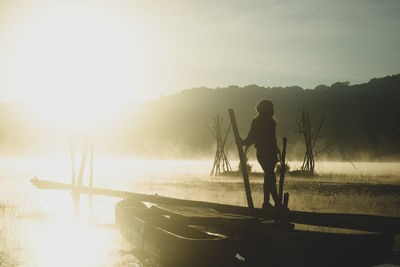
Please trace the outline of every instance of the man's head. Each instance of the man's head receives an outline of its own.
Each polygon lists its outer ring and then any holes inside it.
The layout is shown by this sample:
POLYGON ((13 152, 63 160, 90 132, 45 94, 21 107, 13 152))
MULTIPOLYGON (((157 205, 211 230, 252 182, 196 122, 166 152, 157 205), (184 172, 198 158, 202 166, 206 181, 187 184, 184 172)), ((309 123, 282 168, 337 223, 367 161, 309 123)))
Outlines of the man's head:
POLYGON ((258 114, 264 116, 268 116, 272 117, 274 113, 274 109, 272 101, 264 99, 259 102, 256 107, 256 110, 258 114))

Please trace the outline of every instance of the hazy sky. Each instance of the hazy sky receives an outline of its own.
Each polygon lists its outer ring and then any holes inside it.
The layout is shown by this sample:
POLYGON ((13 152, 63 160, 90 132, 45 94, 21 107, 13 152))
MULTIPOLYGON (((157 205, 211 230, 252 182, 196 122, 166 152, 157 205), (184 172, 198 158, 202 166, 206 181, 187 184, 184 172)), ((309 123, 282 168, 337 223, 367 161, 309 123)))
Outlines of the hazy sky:
POLYGON ((400 0, 317 0, 289 1, 209 0, 197 1, 183 0, 153 1, 145 0, 49 1, 0 0, 0 98, 22 98, 28 99, 55 98, 67 100, 96 98, 119 101, 130 99, 144 99, 196 86, 219 87, 233 85, 288 86, 295 84, 309 89, 323 83, 329 85, 336 81, 365 82, 374 77, 380 77, 400 72, 400 0))

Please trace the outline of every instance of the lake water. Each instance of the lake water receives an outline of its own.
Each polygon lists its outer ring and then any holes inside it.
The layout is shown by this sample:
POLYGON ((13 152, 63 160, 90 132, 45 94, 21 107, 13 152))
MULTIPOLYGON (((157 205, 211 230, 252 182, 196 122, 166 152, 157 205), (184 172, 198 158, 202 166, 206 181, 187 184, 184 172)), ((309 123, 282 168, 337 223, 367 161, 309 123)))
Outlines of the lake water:
MULTIPOLYGON (((37 190, 29 181, 33 177, 68 183, 71 183, 71 165, 68 158, 38 158, 10 159, 2 158, 0 164, 0 266, 153 266, 123 252, 131 249, 132 245, 124 240, 114 225, 114 206, 118 199, 98 196, 93 196, 91 209, 89 206, 89 199, 86 195, 81 198, 79 219, 74 218, 71 194, 65 191, 53 191, 37 190)), ((315 178, 301 178, 287 177, 284 191, 289 191, 290 195, 289 208, 295 210, 373 214, 400 217, 400 163, 350 163, 326 162, 316 166, 320 176, 315 178)), ((241 177, 209 177, 212 165, 210 161, 149 160, 106 158, 94 160, 94 186, 187 199, 211 201, 246 206, 246 200, 241 177)), ((262 177, 251 177, 251 187, 255 206, 262 206, 262 177)), ((301 163, 289 162, 292 169, 298 168, 301 163)), ((83 184, 88 184, 87 169, 83 184)), ((253 161, 254 170, 259 170, 258 165, 253 161)))

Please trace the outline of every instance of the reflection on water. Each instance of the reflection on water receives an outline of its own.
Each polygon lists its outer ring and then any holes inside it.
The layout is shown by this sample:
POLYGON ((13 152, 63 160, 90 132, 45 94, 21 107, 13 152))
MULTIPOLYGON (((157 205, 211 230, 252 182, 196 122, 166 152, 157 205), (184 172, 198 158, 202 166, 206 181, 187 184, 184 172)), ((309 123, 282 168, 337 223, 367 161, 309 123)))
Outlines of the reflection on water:
POLYGON ((93 209, 89 213, 87 197, 82 198, 82 215, 79 221, 73 218, 72 201, 69 193, 63 192, 38 192, 34 189, 28 191, 24 184, 30 184, 26 179, 17 181, 8 179, 1 180, 2 196, 7 195, 11 197, 8 201, 3 201, 0 210, 0 266, 113 266, 120 266, 120 262, 124 262, 129 266, 138 266, 138 260, 130 255, 121 255, 120 250, 129 247, 119 234, 113 223, 113 203, 117 200, 109 199, 95 198, 93 209))
MULTIPOLYGON (((69 192, 51 191, 39 191, 28 182, 34 176, 64 182, 70 182, 71 165, 68 158, 50 159, 4 159, 0 161, 0 266, 141 266, 146 265, 132 254, 122 252, 132 250, 132 245, 123 240, 114 224, 114 206, 118 199, 98 196, 93 197, 93 207, 89 209, 87 195, 81 198, 81 216, 79 220, 73 220, 72 199, 69 192)), ((290 192, 290 209, 332 212, 343 212, 375 214, 400 217, 400 163, 355 163, 357 170, 350 163, 326 163, 319 168, 321 176, 316 178, 297 178, 287 177, 285 190, 290 192)), ((240 205, 247 205, 241 177, 209 177, 211 162, 205 161, 161 161, 105 159, 95 161, 94 186, 189 199, 202 200, 240 205)), ((261 206, 262 196, 262 177, 251 177, 253 198, 256 206, 261 206)), ((298 163, 289 163, 293 168, 298 163)), ((259 167, 254 163, 255 169, 259 167)))
POLYGON ((14 252, 13 258, 17 259, 28 266, 111 266, 118 256, 117 252, 120 248, 116 246, 120 241, 117 234, 111 229, 102 228, 101 226, 89 225, 67 221, 47 220, 19 220, 16 226, 16 230, 13 234, 16 239, 16 244, 9 249, 14 252))

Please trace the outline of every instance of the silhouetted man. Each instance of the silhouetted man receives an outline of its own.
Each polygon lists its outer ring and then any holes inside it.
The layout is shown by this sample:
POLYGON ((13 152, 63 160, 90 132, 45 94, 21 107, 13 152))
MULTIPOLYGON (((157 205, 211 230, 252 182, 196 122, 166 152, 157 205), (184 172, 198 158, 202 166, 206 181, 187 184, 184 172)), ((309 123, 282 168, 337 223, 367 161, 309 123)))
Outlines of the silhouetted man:
POLYGON ((255 143, 257 159, 264 172, 264 186, 263 184, 264 196, 263 209, 272 207, 273 206, 269 203, 271 194, 276 206, 279 206, 280 204, 276 186, 275 166, 281 153, 277 145, 276 136, 276 122, 273 117, 274 111, 273 103, 269 100, 262 100, 257 104, 256 109, 257 114, 252 121, 250 130, 246 139, 242 140, 242 145, 249 146, 255 143))

